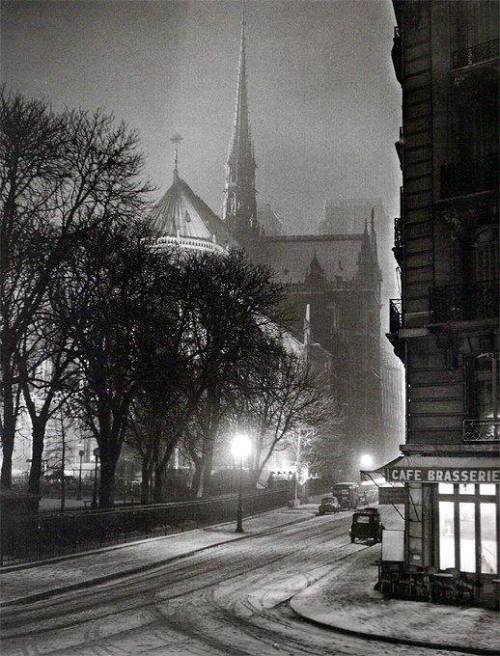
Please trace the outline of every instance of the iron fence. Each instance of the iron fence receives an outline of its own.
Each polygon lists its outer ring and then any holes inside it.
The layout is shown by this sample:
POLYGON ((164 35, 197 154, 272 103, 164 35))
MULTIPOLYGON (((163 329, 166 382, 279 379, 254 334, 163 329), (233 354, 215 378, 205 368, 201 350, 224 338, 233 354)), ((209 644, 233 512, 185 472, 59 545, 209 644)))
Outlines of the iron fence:
POLYGON ((500 420, 486 419, 468 419, 463 421, 463 440, 467 442, 488 442, 500 440, 500 420))
MULTIPOLYGON (((58 512, 7 513, 3 515, 0 548, 1 566, 20 562, 31 561, 84 551, 149 536, 154 532, 160 535, 236 519, 237 494, 228 494, 215 497, 178 502, 97 510, 85 510, 58 512)), ((250 515, 285 506, 290 498, 289 487, 272 491, 259 491, 243 494, 243 515, 250 515)))

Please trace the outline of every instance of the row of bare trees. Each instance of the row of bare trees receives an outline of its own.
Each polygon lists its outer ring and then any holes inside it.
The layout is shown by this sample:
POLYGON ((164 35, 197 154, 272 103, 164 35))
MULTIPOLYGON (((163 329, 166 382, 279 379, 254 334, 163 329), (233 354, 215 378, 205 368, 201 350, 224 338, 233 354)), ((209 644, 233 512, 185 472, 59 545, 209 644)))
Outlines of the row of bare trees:
POLYGON ((142 162, 136 136, 101 112, 66 111, 54 114, 43 103, 2 92, 0 103, 0 188, 2 208, 0 264, 2 447, 1 487, 8 490, 12 482, 12 459, 21 413, 28 413, 32 428, 32 455, 28 489, 38 494, 48 423, 62 411, 95 437, 100 451, 100 506, 112 505, 115 470, 125 442, 136 451, 142 467, 142 501, 159 500, 174 450, 180 445, 195 467, 191 493, 201 497, 208 489, 216 444, 222 433, 237 424, 249 425, 256 440, 251 473, 256 483, 274 449, 304 421, 316 422, 325 404, 319 387, 300 358, 286 352, 279 327, 283 292, 266 270, 251 265, 243 254, 155 252, 146 218, 148 185, 141 182, 142 162))

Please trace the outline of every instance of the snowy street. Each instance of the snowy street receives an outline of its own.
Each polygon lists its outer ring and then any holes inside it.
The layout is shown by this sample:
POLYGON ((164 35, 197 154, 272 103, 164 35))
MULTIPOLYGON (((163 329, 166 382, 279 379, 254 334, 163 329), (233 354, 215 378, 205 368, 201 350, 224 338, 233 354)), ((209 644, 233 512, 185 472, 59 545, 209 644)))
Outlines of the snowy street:
POLYGON ((414 654, 432 653, 429 649, 389 644, 342 634, 306 623, 291 610, 287 602, 293 595, 335 570, 341 575, 343 566, 356 554, 362 551, 373 553, 373 562, 379 558, 380 545, 351 544, 348 535, 350 512, 337 516, 315 517, 295 525, 271 530, 245 539, 215 547, 139 575, 129 576, 118 581, 68 593, 35 603, 10 607, 3 609, 2 655, 9 656, 30 654, 85 655, 171 654, 177 656, 219 655, 314 654, 414 654))

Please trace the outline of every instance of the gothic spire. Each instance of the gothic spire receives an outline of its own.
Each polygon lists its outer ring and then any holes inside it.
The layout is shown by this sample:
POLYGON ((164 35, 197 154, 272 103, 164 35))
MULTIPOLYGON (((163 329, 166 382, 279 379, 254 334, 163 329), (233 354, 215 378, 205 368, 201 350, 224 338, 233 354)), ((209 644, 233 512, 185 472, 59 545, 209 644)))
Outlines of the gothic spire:
POLYGON ((228 155, 228 161, 237 164, 245 164, 253 161, 253 149, 249 124, 248 107, 247 77, 246 58, 246 47, 245 22, 243 17, 241 24, 240 48, 237 89, 232 139, 230 143, 228 155))
POLYGON ((248 247, 252 241, 259 235, 259 228, 256 218, 255 161, 249 121, 247 79, 246 44, 245 21, 243 17, 241 25, 240 48, 236 100, 232 135, 229 145, 224 194, 222 216, 242 246, 248 247))

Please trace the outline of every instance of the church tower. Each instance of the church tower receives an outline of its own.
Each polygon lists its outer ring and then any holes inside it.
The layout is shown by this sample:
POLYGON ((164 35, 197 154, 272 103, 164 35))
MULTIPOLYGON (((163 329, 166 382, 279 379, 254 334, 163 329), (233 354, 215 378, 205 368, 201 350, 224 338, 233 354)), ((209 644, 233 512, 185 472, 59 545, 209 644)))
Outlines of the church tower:
POLYGON ((223 202, 222 217, 234 236, 243 247, 250 247, 261 232, 257 220, 255 180, 255 171, 256 167, 249 123, 246 66, 245 20, 241 22, 241 39, 235 114, 232 136, 229 146, 223 202))

